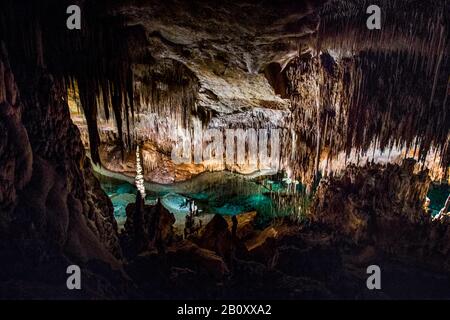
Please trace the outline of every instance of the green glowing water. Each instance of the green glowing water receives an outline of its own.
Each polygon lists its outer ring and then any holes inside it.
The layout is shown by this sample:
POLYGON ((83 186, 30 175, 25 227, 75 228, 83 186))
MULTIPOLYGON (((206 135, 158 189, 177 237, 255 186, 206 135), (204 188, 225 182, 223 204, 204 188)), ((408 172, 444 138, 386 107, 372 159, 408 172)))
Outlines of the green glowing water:
MULTIPOLYGON (((293 194, 301 191, 301 185, 288 185, 282 180, 276 181, 270 180, 266 177, 251 178, 225 171, 204 173, 188 181, 176 183, 169 185, 162 185, 154 183, 145 183, 147 195, 145 201, 150 204, 155 202, 157 198, 161 198, 162 203, 169 211, 173 213, 179 222, 184 219, 189 210, 186 204, 188 199, 194 200, 202 215, 214 214, 231 215, 252 211, 257 211, 262 222, 276 217, 291 214, 291 205, 293 194)), ((97 174, 102 187, 110 198, 114 207, 114 214, 119 225, 123 225, 126 219, 126 208, 129 203, 134 203, 137 190, 131 179, 127 181, 103 175, 97 174)))
POLYGON ((432 184, 427 195, 431 202, 429 207, 431 210, 433 216, 437 215, 442 208, 444 207, 446 199, 450 193, 450 186, 446 184, 432 184))
MULTIPOLYGON (((251 178, 229 172, 218 172, 204 173, 188 181, 167 185, 162 185, 154 183, 144 183, 147 191, 146 204, 154 204, 157 198, 161 198, 162 204, 175 215, 178 224, 183 225, 185 217, 189 210, 186 204, 188 199, 194 200, 200 211, 201 215, 219 214, 224 215, 234 215, 251 211, 258 211, 261 222, 267 221, 280 216, 292 215, 294 209, 307 209, 311 198, 302 195, 304 190, 302 184, 292 184, 288 186, 282 178, 276 176, 251 178)), ((129 203, 134 203, 137 189, 131 182, 134 180, 125 178, 120 179, 97 174, 103 188, 113 203, 115 216, 119 226, 124 225, 126 218, 126 208, 129 203)), ((430 208, 434 217, 444 205, 447 197, 450 193, 450 187, 445 184, 432 184, 428 194, 431 201, 430 208)))

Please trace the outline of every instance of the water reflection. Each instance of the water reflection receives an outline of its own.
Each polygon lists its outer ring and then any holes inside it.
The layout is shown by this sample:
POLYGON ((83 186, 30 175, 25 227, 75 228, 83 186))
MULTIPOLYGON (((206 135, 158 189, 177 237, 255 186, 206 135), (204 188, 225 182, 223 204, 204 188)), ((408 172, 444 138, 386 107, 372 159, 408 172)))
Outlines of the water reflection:
MULTIPOLYGON (((233 215, 257 210, 260 224, 277 217, 288 215, 296 215, 300 216, 307 207, 309 200, 305 193, 302 185, 287 178, 282 174, 267 176, 247 176, 224 171, 219 172, 207 172, 199 175, 187 181, 166 185, 145 182, 145 187, 147 195, 145 199, 147 204, 153 204, 157 198, 161 198, 162 204, 176 216, 176 225, 184 225, 185 216, 189 211, 186 202, 193 200, 198 207, 200 216, 207 220, 214 214, 233 215)), ((134 202, 137 190, 130 178, 115 176, 108 176, 96 173, 103 188, 110 198, 114 206, 114 214, 120 227, 124 225, 126 217, 126 205, 134 202)))

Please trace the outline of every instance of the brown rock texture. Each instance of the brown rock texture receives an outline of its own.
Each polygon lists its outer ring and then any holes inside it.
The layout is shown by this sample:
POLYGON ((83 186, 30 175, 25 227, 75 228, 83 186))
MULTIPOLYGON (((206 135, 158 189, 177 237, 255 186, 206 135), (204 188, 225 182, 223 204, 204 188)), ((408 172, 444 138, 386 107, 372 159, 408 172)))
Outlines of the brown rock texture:
POLYGON ((160 253, 164 253, 168 245, 172 244, 174 237, 173 225, 175 222, 175 216, 163 207, 159 199, 155 205, 146 205, 138 191, 136 198, 136 203, 128 205, 126 209, 127 217, 121 237, 122 245, 128 256, 133 256, 146 251, 156 250, 160 253))
POLYGON ((449 250, 448 240, 450 228, 448 223, 445 219, 441 221, 437 220, 433 221, 430 214, 423 207, 430 180, 426 172, 414 172, 414 160, 405 160, 402 165, 368 165, 364 167, 351 166, 344 172, 342 176, 332 177, 321 182, 315 197, 311 210, 310 220, 312 224, 323 228, 332 234, 336 241, 342 241, 362 247, 374 247, 389 255, 401 258, 414 260, 441 270, 448 271, 450 266, 448 254, 449 250))
POLYGON ((231 232, 228 229, 228 225, 226 220, 220 215, 216 214, 210 222, 200 231, 200 235, 197 243, 200 247, 205 248, 211 250, 215 252, 222 257, 228 262, 232 259, 233 241, 231 232))
MULTIPOLYGON (((94 260, 101 261, 115 268, 120 267, 121 251, 118 240, 116 223, 113 214, 112 204, 93 175, 90 163, 86 157, 77 127, 72 123, 65 98, 66 94, 64 90, 45 69, 41 69, 25 76, 21 72, 17 78, 10 66, 6 49, 2 47, 0 54, 0 126, 2 130, 0 141, 0 216, 1 240, 0 253, 2 260, 8 258, 8 264, 2 264, 2 271, 12 278, 26 272, 39 274, 39 269, 48 267, 42 260, 47 255, 60 256, 50 261, 57 268, 62 259, 69 259, 59 267, 62 275, 70 262, 84 264, 94 260), (13 268, 17 263, 21 268, 13 268)), ((47 275, 37 276, 36 281, 45 281, 47 275)), ((63 279, 59 285, 64 285, 63 279)))
MULTIPOLYGON (((236 216, 237 221, 236 236, 239 239, 244 241, 254 235, 256 224, 257 214, 258 213, 255 211, 240 214, 236 216)), ((226 215, 225 219, 228 224, 228 230, 232 233, 233 225, 232 218, 226 215)))
POLYGON ((363 168, 349 167, 343 175, 322 182, 315 196, 315 201, 312 207, 311 221, 331 226, 333 230, 351 238, 354 242, 376 240, 372 237, 381 237, 386 236, 393 237, 400 236, 399 232, 391 233, 399 223, 407 224, 424 224, 431 221, 431 217, 423 208, 423 202, 426 196, 430 181, 426 172, 414 174, 414 161, 409 160, 404 162, 402 166, 390 165, 383 167, 379 165, 369 165, 363 168))

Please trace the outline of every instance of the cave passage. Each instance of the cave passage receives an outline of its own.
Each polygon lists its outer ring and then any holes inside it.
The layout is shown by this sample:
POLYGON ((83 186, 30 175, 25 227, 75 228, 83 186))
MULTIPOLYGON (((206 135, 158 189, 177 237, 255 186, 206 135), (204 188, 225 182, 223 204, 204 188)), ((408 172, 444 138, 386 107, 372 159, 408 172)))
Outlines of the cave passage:
POLYGON ((233 299, 450 299, 450 27, 450 0, 376 0, 383 16, 377 29, 367 27, 369 0, 358 0, 238 1, 161 1, 51 0, 33 1, 0 0, 0 299, 233 299), (80 22, 76 29, 68 27, 68 6, 79 8, 80 22), (369 285, 368 270, 380 270, 383 284, 369 285), (70 284, 67 270, 80 270, 82 286, 70 284))

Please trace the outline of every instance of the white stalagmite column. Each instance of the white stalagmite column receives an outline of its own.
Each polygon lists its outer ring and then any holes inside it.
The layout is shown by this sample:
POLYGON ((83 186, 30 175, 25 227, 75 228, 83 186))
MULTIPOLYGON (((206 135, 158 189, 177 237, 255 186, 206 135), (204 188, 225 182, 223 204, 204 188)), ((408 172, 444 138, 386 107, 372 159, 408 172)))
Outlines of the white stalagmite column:
POLYGON ((135 184, 139 192, 141 193, 142 199, 145 199, 146 194, 145 190, 143 172, 142 164, 140 155, 140 151, 139 146, 137 146, 136 151, 136 171, 135 184))
POLYGON ((443 214, 447 214, 449 213, 450 205, 450 193, 446 201, 444 206, 441 210, 442 215, 443 214))
POLYGON ((444 207, 440 210, 439 214, 438 214, 432 219, 435 220, 439 220, 439 221, 443 219, 449 215, 450 203, 450 195, 449 195, 445 203, 444 207))

